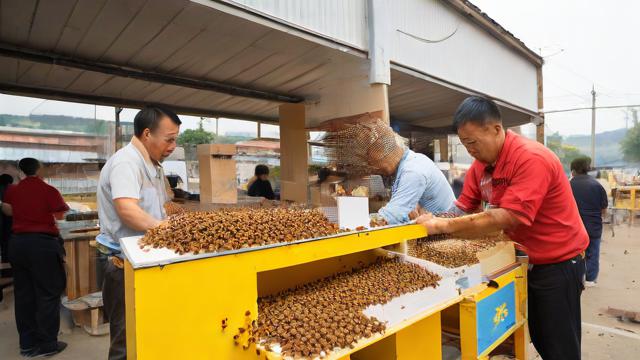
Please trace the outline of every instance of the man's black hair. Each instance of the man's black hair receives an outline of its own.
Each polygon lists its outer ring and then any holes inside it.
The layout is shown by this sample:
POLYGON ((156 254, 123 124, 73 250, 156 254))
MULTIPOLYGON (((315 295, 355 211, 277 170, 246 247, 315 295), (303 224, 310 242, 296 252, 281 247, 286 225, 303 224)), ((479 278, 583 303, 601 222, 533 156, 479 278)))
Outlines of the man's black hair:
POLYGON ((571 171, 573 171, 577 174, 580 175, 584 175, 588 173, 589 170, 590 172, 591 166, 591 158, 587 156, 576 157, 571 163, 570 166, 571 171))
POLYGON ((155 106, 149 106, 144 108, 137 113, 134 119, 134 133, 136 137, 140 137, 146 128, 149 128, 152 133, 158 126, 163 117, 168 117, 175 125, 181 125, 181 121, 176 113, 169 109, 164 107, 153 105, 155 106))
POLYGON ((266 165, 260 164, 255 167, 255 176, 266 175, 270 174, 269 173, 269 169, 266 165))
POLYGON ((38 170, 41 166, 40 162, 37 159, 33 158, 24 158, 19 161, 18 166, 21 171, 27 176, 31 176, 35 175, 38 170))
POLYGON ((454 131, 456 131, 463 125, 470 122, 481 126, 486 124, 487 121, 491 120, 501 122, 501 113, 497 104, 493 100, 478 96, 469 96, 459 106, 455 113, 453 124, 454 131))

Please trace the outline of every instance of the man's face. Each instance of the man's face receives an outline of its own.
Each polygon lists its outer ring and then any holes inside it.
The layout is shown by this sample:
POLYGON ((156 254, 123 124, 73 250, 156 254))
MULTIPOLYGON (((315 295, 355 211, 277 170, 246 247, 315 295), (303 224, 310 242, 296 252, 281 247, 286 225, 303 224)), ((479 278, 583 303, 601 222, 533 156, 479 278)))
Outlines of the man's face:
POLYGON ((160 121, 157 128, 152 133, 149 128, 144 130, 141 140, 148 152, 151 160, 158 162, 162 161, 172 153, 176 147, 176 142, 179 132, 179 127, 167 117, 163 116, 160 121))
POLYGON ((458 128, 458 135, 462 143, 472 157, 485 164, 493 164, 497 160, 503 144, 505 135, 501 123, 494 121, 489 121, 484 125, 480 125, 470 122, 464 124, 458 128))

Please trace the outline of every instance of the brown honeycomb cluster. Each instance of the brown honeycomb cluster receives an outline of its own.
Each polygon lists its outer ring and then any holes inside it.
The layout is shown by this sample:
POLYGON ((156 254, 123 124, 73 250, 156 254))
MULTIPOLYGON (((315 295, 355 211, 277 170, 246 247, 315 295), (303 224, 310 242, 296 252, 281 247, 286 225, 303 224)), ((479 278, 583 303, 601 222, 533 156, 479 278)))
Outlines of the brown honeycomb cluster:
POLYGON ((288 208, 265 208, 263 209, 224 209, 208 212, 188 212, 180 213, 170 217, 163 225, 149 230, 140 241, 140 247, 169 248, 180 254, 224 251, 311 238, 333 235, 338 233, 338 227, 327 219, 321 211, 315 210, 288 208))
POLYGON ((427 260, 440 265, 450 268, 476 264, 479 260, 476 254, 495 246, 497 240, 493 239, 479 239, 475 240, 463 239, 441 239, 437 240, 425 239, 419 239, 408 243, 408 255, 427 260))
POLYGON ((166 203, 165 202, 164 207, 165 211, 167 215, 168 216, 172 216, 178 214, 184 213, 185 209, 181 206, 174 202, 170 201, 166 203))
POLYGON ((270 296, 258 298, 258 326, 256 334, 267 350, 271 349, 270 344, 280 344, 284 355, 296 358, 312 358, 325 355, 336 348, 351 347, 360 339, 385 331, 385 324, 375 318, 366 317, 362 311, 371 305, 385 304, 395 297, 429 287, 436 287, 440 276, 414 264, 403 262, 396 259, 379 259, 374 263, 310 283, 270 296))

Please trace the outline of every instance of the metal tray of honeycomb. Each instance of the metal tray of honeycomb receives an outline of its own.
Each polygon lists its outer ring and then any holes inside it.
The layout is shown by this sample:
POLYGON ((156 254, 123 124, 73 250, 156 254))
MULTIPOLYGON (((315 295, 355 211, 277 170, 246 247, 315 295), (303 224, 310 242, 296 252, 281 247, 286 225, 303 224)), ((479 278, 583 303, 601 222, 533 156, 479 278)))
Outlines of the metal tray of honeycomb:
POLYGON ((256 343, 258 352, 266 352, 274 356, 266 358, 308 359, 341 357, 393 331, 406 321, 418 320, 439 305, 455 300, 459 294, 455 284, 455 278, 444 276, 428 269, 411 258, 379 249, 374 251, 380 255, 374 262, 340 273, 267 296, 258 299, 258 321, 251 335, 256 343))
POLYGON ((153 248, 141 246, 140 243, 142 236, 134 236, 120 239, 120 243, 123 252, 134 269, 165 265, 182 262, 213 257, 230 255, 262 250, 291 245, 318 241, 355 234, 379 231, 387 229, 405 226, 405 224, 383 226, 361 230, 337 233, 333 235, 324 236, 305 239, 294 240, 289 242, 282 242, 236 249, 213 252, 207 252, 195 254, 190 252, 180 254, 171 249, 165 248, 153 248))

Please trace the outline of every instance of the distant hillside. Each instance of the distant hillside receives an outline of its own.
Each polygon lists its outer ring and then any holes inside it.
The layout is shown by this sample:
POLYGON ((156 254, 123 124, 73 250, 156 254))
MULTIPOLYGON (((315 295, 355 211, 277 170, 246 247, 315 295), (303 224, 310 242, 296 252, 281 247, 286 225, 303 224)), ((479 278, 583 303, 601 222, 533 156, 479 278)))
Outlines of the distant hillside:
MULTIPOLYGON (((110 121, 99 119, 85 118, 62 115, 36 115, 24 116, 18 115, 0 114, 0 126, 15 127, 43 130, 61 130, 100 136, 107 135, 110 131, 114 131, 114 123, 110 121)), ((231 135, 233 136, 215 136, 215 143, 230 144, 234 144, 239 141, 245 141, 255 138, 251 136, 231 135)), ((123 136, 126 140, 133 135, 133 122, 122 122, 123 132, 123 136)))
MULTIPOLYGON (((622 159, 622 153, 619 145, 627 132, 626 128, 625 128, 599 133, 596 134, 596 146, 595 150, 596 154, 596 166, 618 166, 626 164, 622 159)), ((576 146, 583 154, 590 155, 591 149, 591 135, 573 135, 571 136, 563 137, 563 143, 566 144, 576 146)))
MULTIPOLYGON (((63 115, 36 115, 24 116, 18 115, 0 114, 0 126, 17 127, 45 130, 60 130, 77 132, 98 135, 106 135, 109 131, 109 121, 97 119, 74 117, 63 115)), ((123 123, 123 127, 132 126, 132 123, 123 123)))

